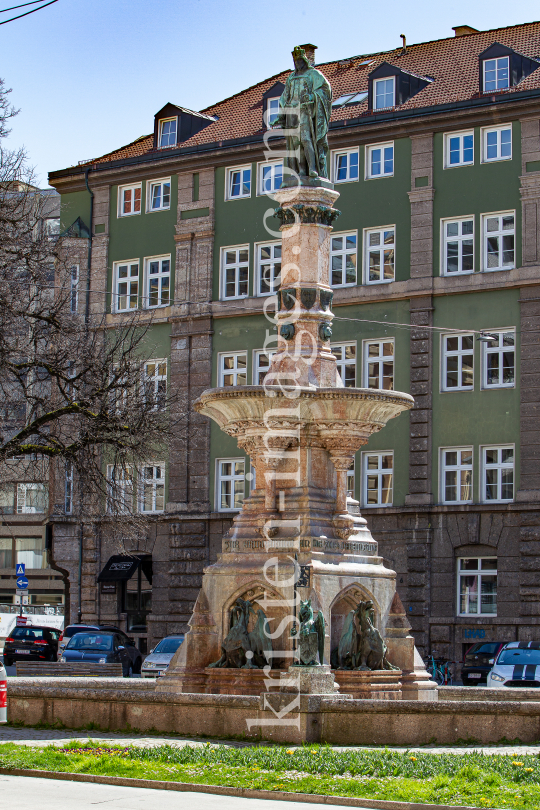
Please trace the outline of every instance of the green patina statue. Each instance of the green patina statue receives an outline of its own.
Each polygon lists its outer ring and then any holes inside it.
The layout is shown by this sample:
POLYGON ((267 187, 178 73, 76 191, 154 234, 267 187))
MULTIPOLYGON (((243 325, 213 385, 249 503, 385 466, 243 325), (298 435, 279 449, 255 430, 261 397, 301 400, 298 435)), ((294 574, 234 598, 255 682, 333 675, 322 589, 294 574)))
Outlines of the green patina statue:
POLYGON ((238 597, 230 612, 230 629, 222 644, 222 654, 219 660, 209 665, 211 667, 259 669, 271 663, 272 645, 267 617, 262 609, 257 610, 255 625, 252 631, 248 630, 250 619, 255 613, 251 602, 238 597))
MULTIPOLYGON (((298 641, 298 649, 299 659, 295 665, 302 666, 316 666, 324 663, 324 650, 325 624, 323 614, 319 611, 316 618, 314 618, 311 600, 301 601, 300 606, 299 617, 300 627, 298 641)), ((296 629, 292 630, 291 635, 296 635, 296 629)))
POLYGON ((282 187, 296 184, 295 174, 302 178, 328 178, 328 154, 329 150, 327 135, 331 113, 332 91, 329 82, 321 72, 310 65, 303 48, 296 46, 292 52, 295 69, 287 78, 285 89, 280 99, 280 114, 271 126, 285 129, 287 155, 284 162, 285 178, 282 187))
POLYGON ((332 651, 332 666, 337 669, 343 669, 363 671, 382 670, 399 670, 387 660, 387 647, 380 633, 375 626, 374 603, 370 600, 360 601, 355 609, 350 611, 346 618, 338 647, 332 651))

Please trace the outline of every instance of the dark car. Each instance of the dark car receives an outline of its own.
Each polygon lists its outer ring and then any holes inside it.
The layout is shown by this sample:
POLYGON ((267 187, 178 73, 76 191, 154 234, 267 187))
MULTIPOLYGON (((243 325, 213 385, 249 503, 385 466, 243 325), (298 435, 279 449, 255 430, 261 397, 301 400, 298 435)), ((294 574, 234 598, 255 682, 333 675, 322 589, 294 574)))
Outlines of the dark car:
POLYGON ((60 631, 53 628, 33 625, 28 625, 23 627, 15 627, 5 641, 3 655, 5 666, 11 666, 15 660, 33 660, 56 661, 60 631))
POLYGON ((108 663, 122 663, 123 677, 129 677, 133 672, 133 663, 124 639, 120 633, 100 630, 89 630, 78 632, 73 635, 64 649, 60 659, 61 663, 72 662, 87 662, 103 664, 108 663))
POLYGON ((486 685, 488 674, 492 668, 494 660, 504 645, 504 642, 481 642, 475 644, 469 649, 465 655, 461 673, 463 685, 486 685))
POLYGON ((60 637, 58 648, 58 658, 60 658, 70 639, 77 633, 88 631, 92 632, 98 630, 117 633, 123 639, 122 643, 129 655, 131 660, 133 673, 140 675, 143 658, 141 652, 137 649, 133 640, 117 627, 113 625, 103 625, 77 624, 67 625, 60 637))

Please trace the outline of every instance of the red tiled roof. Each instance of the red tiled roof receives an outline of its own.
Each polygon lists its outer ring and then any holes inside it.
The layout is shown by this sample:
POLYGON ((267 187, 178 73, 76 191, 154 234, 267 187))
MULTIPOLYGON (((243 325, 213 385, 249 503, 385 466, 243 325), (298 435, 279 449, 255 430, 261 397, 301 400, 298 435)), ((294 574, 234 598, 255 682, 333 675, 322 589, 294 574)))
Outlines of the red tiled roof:
MULTIPOLYGON (((353 57, 316 65, 328 79, 332 87, 334 100, 347 93, 367 91, 369 74, 384 61, 408 72, 434 80, 397 109, 406 110, 463 101, 479 96, 479 55, 496 41, 530 58, 540 57, 540 21, 407 46, 406 53, 400 47, 388 52, 353 57), (360 63, 369 59, 367 66, 360 63)), ((278 81, 284 82, 291 69, 282 72, 203 110, 203 113, 218 116, 217 120, 180 145, 184 147, 224 141, 253 135, 262 130, 262 96, 278 81)), ((153 148, 153 135, 148 135, 88 163, 100 163, 138 156, 151 152, 153 148)), ((333 109, 332 122, 356 118, 367 112, 367 99, 359 104, 333 109)), ((540 87, 540 68, 517 85, 502 92, 506 94, 540 87)))

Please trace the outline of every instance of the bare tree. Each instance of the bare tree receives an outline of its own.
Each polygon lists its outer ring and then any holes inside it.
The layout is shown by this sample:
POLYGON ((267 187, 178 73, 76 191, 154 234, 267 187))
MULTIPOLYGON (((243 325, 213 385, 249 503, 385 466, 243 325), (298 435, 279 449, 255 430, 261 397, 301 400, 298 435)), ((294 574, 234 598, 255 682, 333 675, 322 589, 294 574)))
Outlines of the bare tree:
MULTIPOLYGON (((74 303, 72 239, 52 238, 43 226, 45 199, 36 187, 23 150, 10 151, 2 147, 10 117, 16 114, 8 102, 5 87, 0 83, 0 510, 8 510, 16 482, 30 502, 45 498, 44 478, 49 477, 52 491, 65 481, 72 509, 83 523, 102 518, 119 538, 125 539, 144 534, 148 529, 147 519, 138 507, 146 499, 144 464, 161 457, 183 421, 178 392, 167 390, 166 377, 147 365, 150 358, 155 357, 149 313, 133 312, 111 326, 103 313, 95 315, 83 304, 74 303)), ((164 497, 164 481, 152 484, 154 496, 164 497)))

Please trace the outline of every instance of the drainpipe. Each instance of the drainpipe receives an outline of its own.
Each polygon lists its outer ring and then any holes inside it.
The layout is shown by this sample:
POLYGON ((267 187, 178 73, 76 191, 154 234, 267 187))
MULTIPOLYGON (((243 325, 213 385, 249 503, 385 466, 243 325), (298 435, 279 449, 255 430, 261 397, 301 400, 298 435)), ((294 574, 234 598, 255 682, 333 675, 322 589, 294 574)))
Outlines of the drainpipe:
MULTIPOLYGON (((91 168, 87 168, 84 175, 86 188, 90 196, 90 216, 88 244, 87 259, 87 271, 84 321, 86 330, 88 329, 90 312, 90 295, 91 273, 92 245, 94 194, 89 185, 88 178, 91 168)), ((78 572, 78 622, 82 623, 82 568, 83 550, 84 524, 81 519, 79 531, 79 549, 78 572)), ((80 497, 80 506, 82 515, 82 503, 83 495, 82 486, 79 487, 80 497)))

